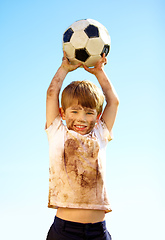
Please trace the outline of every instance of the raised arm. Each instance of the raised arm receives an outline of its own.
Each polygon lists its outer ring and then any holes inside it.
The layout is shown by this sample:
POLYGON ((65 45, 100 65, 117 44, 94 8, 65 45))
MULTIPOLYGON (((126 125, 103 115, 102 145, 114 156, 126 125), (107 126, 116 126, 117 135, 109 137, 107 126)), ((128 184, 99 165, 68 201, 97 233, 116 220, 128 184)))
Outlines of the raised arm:
POLYGON ((105 96, 106 101, 106 105, 102 115, 103 120, 104 120, 109 131, 111 131, 115 121, 117 113, 119 102, 119 100, 115 90, 111 82, 108 77, 104 71, 104 66, 107 62, 107 61, 104 54, 100 61, 98 62, 94 68, 87 68, 85 65, 84 67, 87 71, 95 75, 102 89, 105 96))
POLYGON ((63 60, 61 65, 54 76, 51 82, 47 91, 46 106, 46 118, 47 128, 51 125, 54 120, 59 114, 59 94, 64 80, 68 72, 72 71, 78 68, 81 64, 75 65, 71 65, 66 57, 65 51, 64 54, 63 60))

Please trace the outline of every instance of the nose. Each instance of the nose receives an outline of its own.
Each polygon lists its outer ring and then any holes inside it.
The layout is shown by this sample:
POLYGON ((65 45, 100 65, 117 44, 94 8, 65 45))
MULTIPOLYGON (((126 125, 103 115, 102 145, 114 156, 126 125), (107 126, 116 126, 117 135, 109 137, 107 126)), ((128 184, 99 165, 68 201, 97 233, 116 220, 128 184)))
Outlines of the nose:
POLYGON ((78 114, 78 116, 77 121, 80 122, 86 122, 86 114, 82 112, 78 114))

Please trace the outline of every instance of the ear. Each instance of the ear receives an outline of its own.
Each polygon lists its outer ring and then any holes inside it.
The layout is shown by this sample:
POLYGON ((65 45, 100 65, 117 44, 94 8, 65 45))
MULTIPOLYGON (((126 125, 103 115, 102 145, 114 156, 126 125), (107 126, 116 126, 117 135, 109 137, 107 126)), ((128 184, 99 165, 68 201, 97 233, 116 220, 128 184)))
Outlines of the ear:
POLYGON ((62 119, 65 120, 65 113, 62 107, 58 109, 60 110, 59 111, 62 119))

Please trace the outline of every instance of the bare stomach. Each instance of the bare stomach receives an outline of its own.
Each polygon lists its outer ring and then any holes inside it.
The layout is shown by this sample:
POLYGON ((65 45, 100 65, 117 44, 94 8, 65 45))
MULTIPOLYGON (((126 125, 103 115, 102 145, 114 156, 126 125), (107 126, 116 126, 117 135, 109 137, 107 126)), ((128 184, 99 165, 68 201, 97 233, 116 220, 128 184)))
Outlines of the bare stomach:
POLYGON ((85 223, 94 223, 103 221, 105 218, 105 211, 101 210, 97 210, 83 209, 63 208, 59 207, 57 210, 56 216, 64 220, 76 222, 85 223))

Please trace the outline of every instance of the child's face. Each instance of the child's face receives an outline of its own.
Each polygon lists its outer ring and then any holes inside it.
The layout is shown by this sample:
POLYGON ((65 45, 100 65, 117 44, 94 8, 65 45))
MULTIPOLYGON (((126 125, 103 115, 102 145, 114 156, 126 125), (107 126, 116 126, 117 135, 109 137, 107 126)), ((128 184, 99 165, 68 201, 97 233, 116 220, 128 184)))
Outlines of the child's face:
POLYGON ((63 110, 61 111, 62 119, 66 121, 67 128, 70 130, 72 130, 80 134, 84 135, 88 133, 94 128, 97 118, 98 118, 96 109, 94 109, 83 107, 76 102, 74 102, 71 106, 66 109, 65 112, 63 110))

